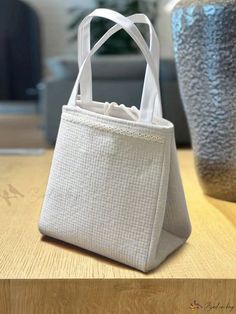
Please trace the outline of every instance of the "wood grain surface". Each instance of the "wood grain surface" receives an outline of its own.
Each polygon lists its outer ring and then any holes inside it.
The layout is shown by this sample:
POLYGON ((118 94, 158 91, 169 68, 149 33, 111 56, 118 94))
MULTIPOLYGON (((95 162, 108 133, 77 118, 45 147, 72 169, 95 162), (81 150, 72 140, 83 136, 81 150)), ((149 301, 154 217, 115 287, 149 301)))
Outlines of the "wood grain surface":
POLYGON ((236 313, 235 297, 235 282, 222 280, 192 280, 190 281, 181 279, 175 280, 171 279, 167 280, 163 279, 156 280, 144 279, 128 280, 130 279, 98 279, 44 280, 34 280, 6 280, 0 284, 0 291, 5 291, 5 298, 0 298, 0 305, 1 313, 8 314, 81 314, 114 314, 156 314, 197 313, 236 313), (195 308, 194 301, 199 305, 199 308, 195 308))
MULTIPOLYGON (((0 156, 0 279, 0 313, 104 313, 106 307, 108 313, 191 313, 190 304, 196 300, 204 306, 208 302, 216 303, 218 301, 223 306, 230 302, 236 307, 236 298, 235 294, 236 284, 236 204, 214 199, 206 196, 202 192, 195 171, 193 163, 193 156, 191 150, 180 150, 179 155, 181 170, 193 231, 188 243, 172 255, 157 269, 147 275, 118 263, 76 247, 47 237, 41 237, 37 227, 38 220, 48 177, 52 155, 52 151, 47 151, 41 156, 0 156), (167 294, 172 301, 166 300, 167 294), (68 311, 64 311, 63 307, 68 307, 68 311), (48 305, 43 301, 48 298, 48 305), (37 303, 37 309, 32 310, 37 303)), ((224 308, 219 313, 227 313, 228 309, 224 308)), ((212 313, 217 313, 217 308, 211 309, 212 313)), ((207 311, 202 308, 194 311, 207 311)))

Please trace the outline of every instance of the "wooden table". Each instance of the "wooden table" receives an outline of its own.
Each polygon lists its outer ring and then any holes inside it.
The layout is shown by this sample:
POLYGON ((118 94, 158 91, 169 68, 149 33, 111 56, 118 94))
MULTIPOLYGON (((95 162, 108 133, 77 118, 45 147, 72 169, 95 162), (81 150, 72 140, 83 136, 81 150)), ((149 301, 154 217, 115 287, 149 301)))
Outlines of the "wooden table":
POLYGON ((146 275, 122 265, 86 251, 53 239, 42 238, 37 228, 38 219, 47 181, 53 151, 47 151, 41 156, 4 156, 0 157, 0 276, 0 314, 11 313, 11 314, 78 313, 191 313, 191 303, 196 311, 203 312, 213 306, 210 313, 236 313, 236 204, 222 201, 205 196, 200 188, 194 168, 192 152, 188 150, 180 150, 179 155, 182 176, 192 223, 193 231, 188 243, 170 257, 156 270, 146 275), (199 309, 193 304, 194 300, 203 308, 199 309))

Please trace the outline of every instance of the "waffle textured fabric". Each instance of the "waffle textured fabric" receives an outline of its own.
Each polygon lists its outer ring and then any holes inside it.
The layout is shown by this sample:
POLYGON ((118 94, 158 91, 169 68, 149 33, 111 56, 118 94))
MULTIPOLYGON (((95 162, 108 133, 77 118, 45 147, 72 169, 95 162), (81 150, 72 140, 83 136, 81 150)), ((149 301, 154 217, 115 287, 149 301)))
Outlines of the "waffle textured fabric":
POLYGON ((52 164, 47 188, 40 219, 39 228, 42 233, 89 250, 146 272, 156 267, 171 253, 183 244, 190 234, 190 226, 176 155, 173 125, 162 118, 156 125, 147 125, 105 116, 76 108, 65 106, 63 112, 52 164))

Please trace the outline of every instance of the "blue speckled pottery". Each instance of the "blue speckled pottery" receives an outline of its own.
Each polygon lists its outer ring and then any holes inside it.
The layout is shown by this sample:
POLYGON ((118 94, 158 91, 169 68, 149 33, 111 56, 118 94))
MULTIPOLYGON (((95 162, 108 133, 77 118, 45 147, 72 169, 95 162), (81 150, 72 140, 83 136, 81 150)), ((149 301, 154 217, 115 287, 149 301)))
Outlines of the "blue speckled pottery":
POLYGON ((179 83, 182 97, 190 128, 196 164, 201 184, 206 194, 218 198, 230 201, 236 201, 236 0, 223 0, 219 1, 201 0, 182 0, 177 5, 172 14, 172 23, 174 47, 179 83))

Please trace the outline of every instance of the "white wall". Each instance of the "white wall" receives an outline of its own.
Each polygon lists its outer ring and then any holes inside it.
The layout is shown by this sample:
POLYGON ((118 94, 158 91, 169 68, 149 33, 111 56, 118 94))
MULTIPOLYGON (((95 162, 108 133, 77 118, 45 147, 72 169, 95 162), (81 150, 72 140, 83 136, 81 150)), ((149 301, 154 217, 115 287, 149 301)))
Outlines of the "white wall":
POLYGON ((68 24, 70 15, 66 12, 68 8, 75 5, 82 7, 86 4, 86 7, 92 7, 93 3, 93 0, 85 0, 87 1, 79 0, 23 0, 37 10, 40 20, 42 41, 43 57, 46 58, 53 56, 71 53, 72 47, 68 42, 68 33, 66 28, 68 24))
POLYGON ((157 23, 158 35, 161 45, 161 54, 162 58, 168 59, 172 59, 173 57, 172 35, 171 26, 171 12, 166 11, 166 5, 172 1, 164 0, 159 0, 159 7, 158 18, 157 23))

